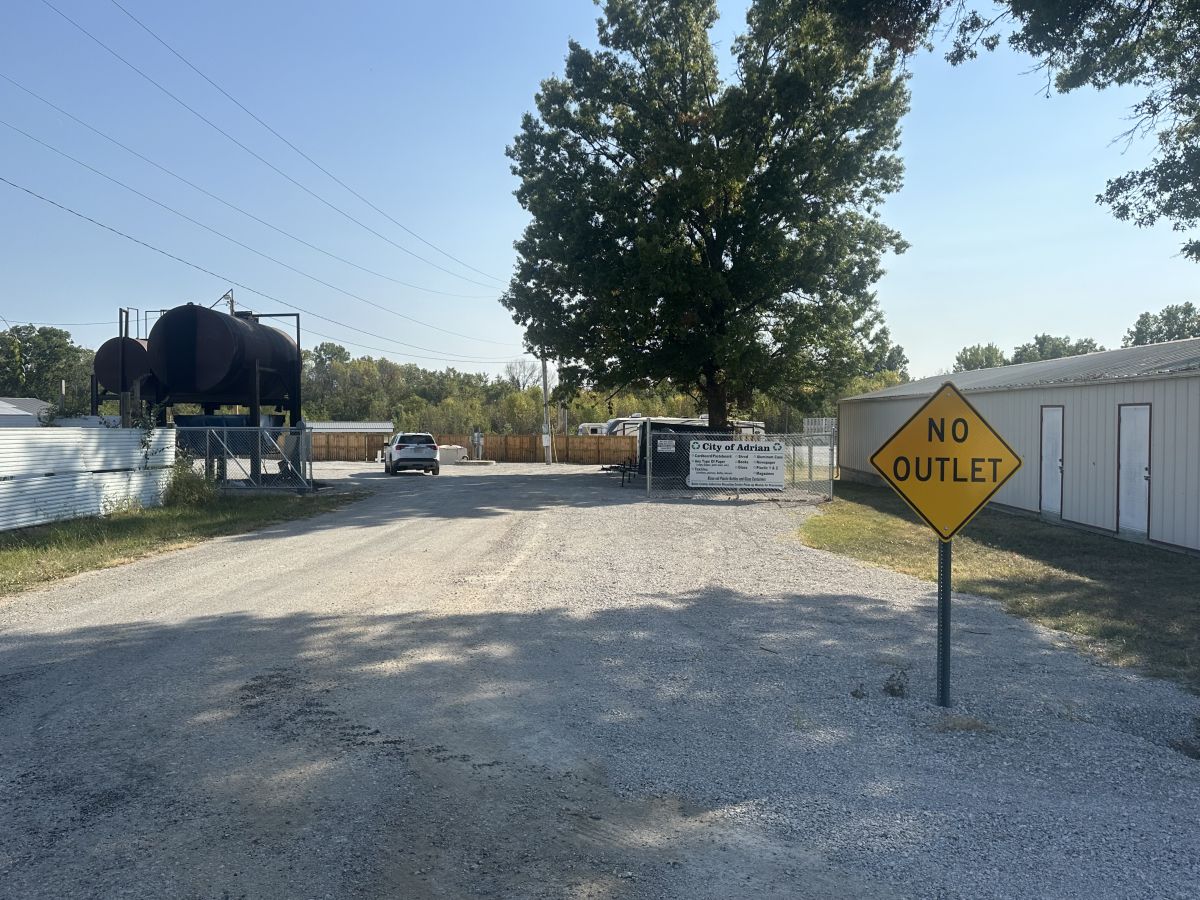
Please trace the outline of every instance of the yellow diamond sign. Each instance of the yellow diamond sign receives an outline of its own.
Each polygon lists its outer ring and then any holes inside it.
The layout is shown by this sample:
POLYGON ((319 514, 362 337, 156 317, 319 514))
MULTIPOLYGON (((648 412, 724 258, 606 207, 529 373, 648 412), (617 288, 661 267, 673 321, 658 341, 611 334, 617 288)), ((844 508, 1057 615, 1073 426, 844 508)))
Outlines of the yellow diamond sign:
POLYGON ((1002 485, 1018 471, 1022 463, 1015 452, 951 383, 947 382, 871 457, 871 463, 880 474, 944 541, 948 541, 981 510, 1002 485))

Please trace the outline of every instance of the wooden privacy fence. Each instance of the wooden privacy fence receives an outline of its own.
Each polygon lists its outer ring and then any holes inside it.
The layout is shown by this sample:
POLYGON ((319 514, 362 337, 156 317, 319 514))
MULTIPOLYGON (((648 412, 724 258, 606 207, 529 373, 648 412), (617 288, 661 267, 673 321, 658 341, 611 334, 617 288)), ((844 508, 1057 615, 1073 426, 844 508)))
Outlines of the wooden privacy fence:
MULTIPOLYGON (((619 463, 636 455, 637 436, 579 435, 554 434, 552 439, 555 462, 594 465, 607 465, 619 463)), ((376 433, 344 432, 313 432, 312 437, 313 461, 375 461, 376 455, 387 443, 389 436, 376 433)), ((484 434, 484 458, 498 462, 532 463, 545 461, 541 434, 523 435, 488 434, 484 434)), ((435 434, 438 445, 458 444, 472 453, 471 435, 467 434, 435 434)))
MULTIPOLYGON (((607 465, 619 463, 636 456, 637 436, 579 435, 552 434, 554 457, 555 462, 591 465, 607 465)), ((484 434, 483 458, 498 462, 525 463, 543 462, 545 458, 541 434, 525 435, 484 434)), ((439 434, 434 436, 439 444, 458 444, 472 451, 471 434, 439 434)))
POLYGON ((390 435, 379 433, 349 432, 315 432, 311 434, 312 442, 313 461, 374 461, 377 453, 386 445, 390 435))

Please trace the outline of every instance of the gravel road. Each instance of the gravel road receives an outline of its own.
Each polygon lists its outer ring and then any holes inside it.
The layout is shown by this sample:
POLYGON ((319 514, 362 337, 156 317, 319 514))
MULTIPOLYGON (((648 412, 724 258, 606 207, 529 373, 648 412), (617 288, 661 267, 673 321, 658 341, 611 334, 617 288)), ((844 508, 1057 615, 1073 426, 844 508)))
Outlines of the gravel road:
POLYGON ((15 898, 351 898, 1114 897, 1196 898, 1200 883, 1200 763, 1169 747, 1192 730, 1200 697, 1090 660, 1064 636, 1004 615, 992 601, 956 596, 953 715, 933 706, 935 601, 930 585, 798 545, 791 533, 812 508, 756 503, 653 502, 595 470, 511 465, 399 477, 328 466, 326 474, 372 488, 372 496, 338 512, 84 576, 0 602, 0 896, 15 898), (903 669, 909 696, 886 696, 882 685, 903 669))

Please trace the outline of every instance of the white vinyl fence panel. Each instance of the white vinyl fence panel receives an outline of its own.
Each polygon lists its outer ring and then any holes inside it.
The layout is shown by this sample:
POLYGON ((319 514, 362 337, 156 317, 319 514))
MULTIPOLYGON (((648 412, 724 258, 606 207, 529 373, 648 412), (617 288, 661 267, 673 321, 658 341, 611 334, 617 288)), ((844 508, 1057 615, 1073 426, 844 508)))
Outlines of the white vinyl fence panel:
POLYGON ((71 518, 102 515, 130 505, 151 506, 159 505, 170 478, 175 455, 175 436, 172 430, 158 430, 147 436, 139 429, 32 427, 0 430, 0 531, 71 518))

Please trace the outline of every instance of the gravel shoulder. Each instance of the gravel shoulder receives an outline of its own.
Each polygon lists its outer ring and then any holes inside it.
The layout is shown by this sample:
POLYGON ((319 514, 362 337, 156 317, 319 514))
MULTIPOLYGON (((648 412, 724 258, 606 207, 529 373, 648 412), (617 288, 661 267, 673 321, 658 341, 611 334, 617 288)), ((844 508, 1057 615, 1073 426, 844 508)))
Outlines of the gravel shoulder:
POLYGON ((388 478, 367 467, 327 466, 317 476, 371 489, 371 496, 342 510, 87 575, 0 602, 0 896, 23 897, 1081 897, 1194 897, 1200 878, 1200 763, 1170 748, 1200 714, 1200 698, 1077 653, 1070 638, 1006 615, 987 599, 955 596, 953 711, 933 706, 935 599, 930 584, 799 545, 793 531, 812 508, 758 503, 654 502, 591 469, 508 465, 388 478), (906 699, 884 695, 882 684, 901 669, 909 679, 906 699))

